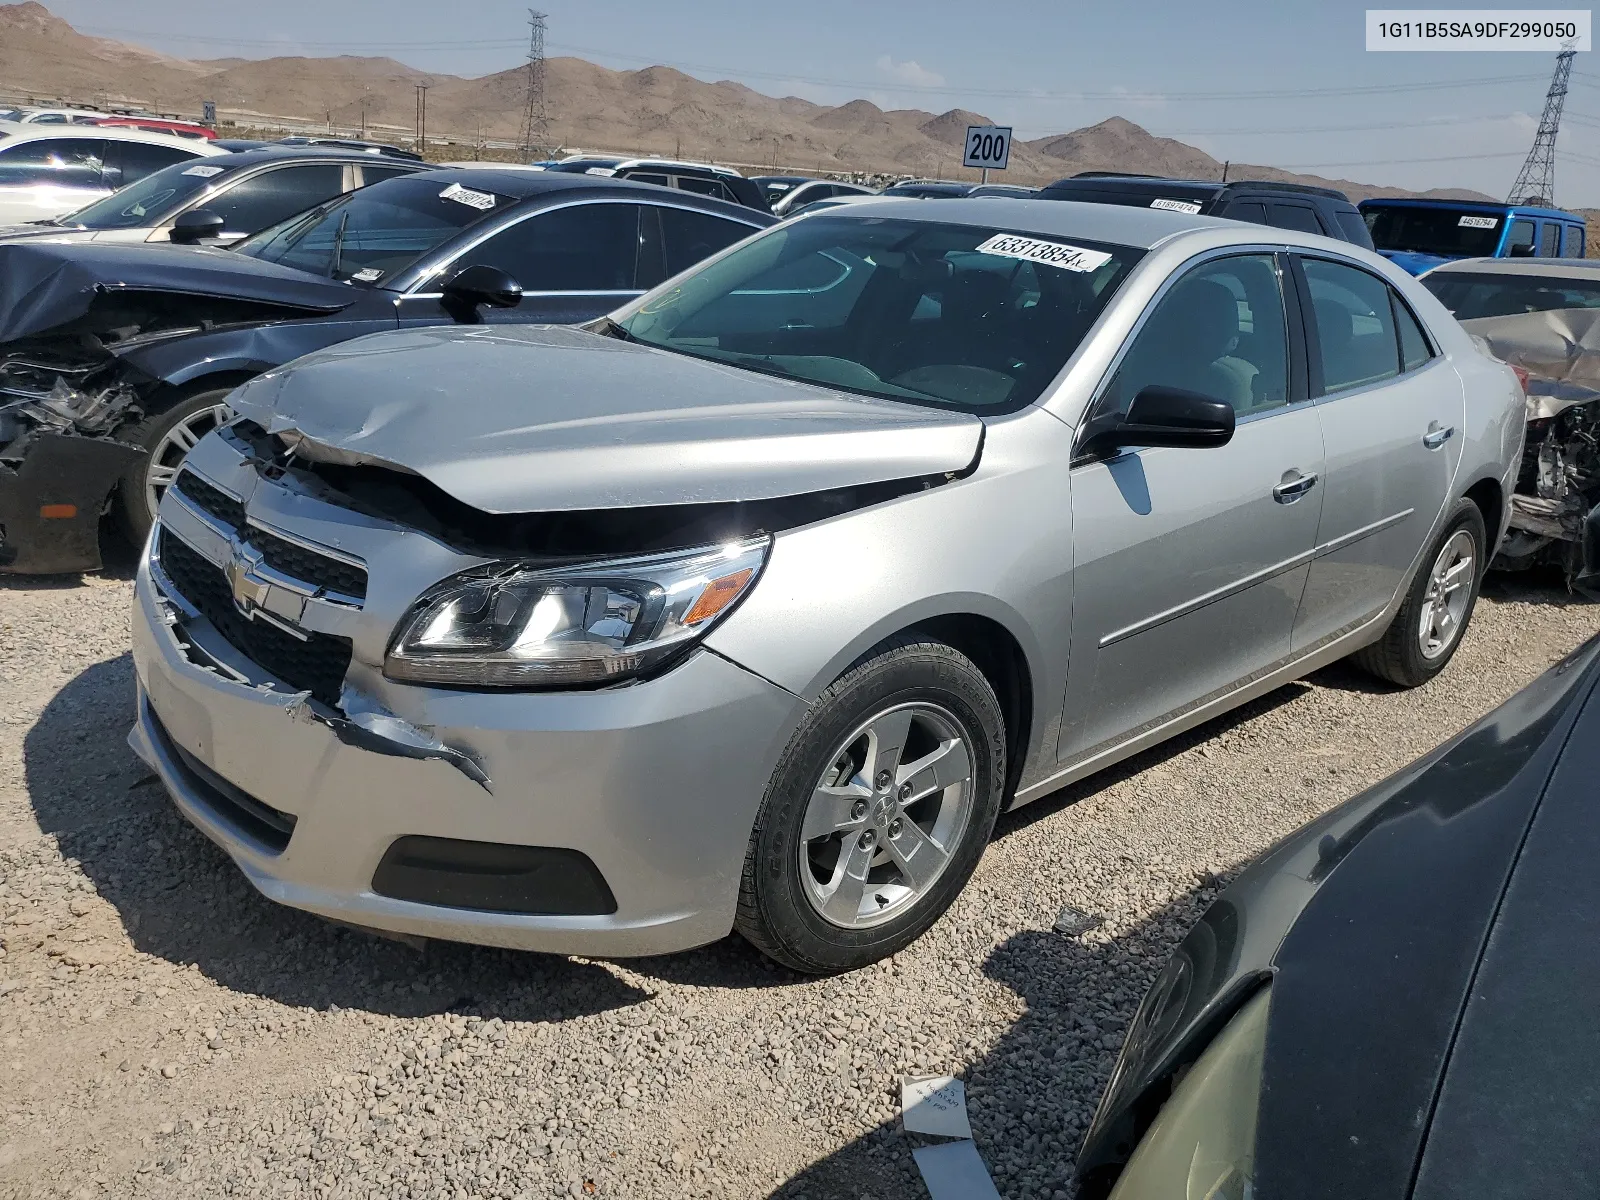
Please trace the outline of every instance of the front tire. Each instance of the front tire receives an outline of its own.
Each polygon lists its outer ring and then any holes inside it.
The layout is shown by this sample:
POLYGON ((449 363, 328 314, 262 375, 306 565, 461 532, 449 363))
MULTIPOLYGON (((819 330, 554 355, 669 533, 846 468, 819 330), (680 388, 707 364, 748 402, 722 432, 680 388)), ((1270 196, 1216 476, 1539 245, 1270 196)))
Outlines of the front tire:
POLYGON ((764 954, 800 972, 827 973, 856 969, 896 952, 920 936, 947 910, 977 865, 999 812, 1006 773, 1006 733, 1003 715, 991 685, 971 661, 947 644, 903 637, 875 649, 832 684, 811 707, 778 762, 757 818, 743 873, 735 928, 764 954))
POLYGON ((1450 661, 1459 646, 1473 612, 1485 568, 1487 536, 1481 511, 1470 499, 1457 502, 1443 528, 1420 563, 1401 608, 1381 639, 1353 655, 1353 661, 1371 674, 1406 688, 1418 687, 1436 677, 1450 661))
POLYGON ((202 389, 179 399, 174 405, 147 417, 118 435, 121 440, 143 447, 148 455, 128 468, 118 483, 114 508, 119 527, 135 547, 142 545, 154 521, 160 498, 177 474, 187 453, 197 441, 226 420, 226 399, 233 387, 202 389))

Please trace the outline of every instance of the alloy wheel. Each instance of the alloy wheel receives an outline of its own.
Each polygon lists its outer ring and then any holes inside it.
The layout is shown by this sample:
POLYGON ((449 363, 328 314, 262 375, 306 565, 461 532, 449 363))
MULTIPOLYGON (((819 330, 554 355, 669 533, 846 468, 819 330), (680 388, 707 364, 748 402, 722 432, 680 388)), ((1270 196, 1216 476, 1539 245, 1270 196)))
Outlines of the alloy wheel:
POLYGON ((802 823, 798 867, 808 900, 823 919, 841 928, 868 928, 898 917, 927 893, 944 871, 971 821, 974 805, 974 749, 970 737, 950 712, 936 705, 918 702, 891 707, 862 722, 837 748, 812 793, 802 823))
POLYGON ((1471 602, 1476 573, 1476 544, 1470 532, 1462 528, 1448 539, 1431 568, 1421 604, 1418 627, 1419 647, 1424 658, 1434 661, 1450 649, 1460 635, 1467 610, 1471 602))
POLYGON ((186 415, 168 429, 151 449, 145 474, 145 498, 148 512, 153 517, 157 511, 162 495, 175 478, 186 456, 200 439, 223 423, 228 418, 228 409, 225 403, 217 403, 186 415))

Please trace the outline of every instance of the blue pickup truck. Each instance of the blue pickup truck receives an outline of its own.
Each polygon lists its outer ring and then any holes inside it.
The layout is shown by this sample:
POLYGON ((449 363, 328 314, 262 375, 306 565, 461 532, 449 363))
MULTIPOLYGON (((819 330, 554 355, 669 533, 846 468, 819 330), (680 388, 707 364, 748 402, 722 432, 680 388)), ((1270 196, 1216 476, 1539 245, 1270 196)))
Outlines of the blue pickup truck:
POLYGON ((1443 262, 1463 258, 1492 257, 1584 258, 1585 254, 1585 222, 1580 215, 1547 207, 1486 202, 1422 199, 1368 199, 1358 206, 1379 252, 1413 275, 1420 275, 1443 262))

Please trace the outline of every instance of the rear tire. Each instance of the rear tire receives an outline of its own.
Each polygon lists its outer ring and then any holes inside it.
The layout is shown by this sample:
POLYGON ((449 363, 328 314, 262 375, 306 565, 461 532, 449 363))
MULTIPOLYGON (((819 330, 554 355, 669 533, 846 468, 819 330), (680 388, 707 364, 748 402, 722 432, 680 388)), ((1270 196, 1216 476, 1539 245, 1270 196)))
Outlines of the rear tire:
POLYGON ((1481 511, 1473 501, 1464 498, 1454 506, 1443 528, 1421 560, 1402 605, 1383 637, 1351 657, 1358 666, 1375 676, 1406 688, 1418 687, 1436 677, 1450 661, 1459 646, 1473 612, 1486 565, 1487 534, 1481 511))
POLYGON ((188 451, 199 438, 222 422, 226 397, 235 389, 231 386, 222 388, 210 387, 188 394, 169 407, 118 433, 119 440, 143 447, 148 455, 128 468, 118 482, 113 507, 118 526, 135 548, 142 546, 155 519, 155 504, 177 473, 188 451))
POLYGON ((856 969, 896 952, 920 936, 946 911, 975 869, 999 812, 1006 773, 1006 725, 994 691, 974 664, 948 644, 905 637, 880 645, 835 681, 810 708, 778 761, 757 818, 743 871, 735 928, 764 954, 800 972, 827 973, 856 969))

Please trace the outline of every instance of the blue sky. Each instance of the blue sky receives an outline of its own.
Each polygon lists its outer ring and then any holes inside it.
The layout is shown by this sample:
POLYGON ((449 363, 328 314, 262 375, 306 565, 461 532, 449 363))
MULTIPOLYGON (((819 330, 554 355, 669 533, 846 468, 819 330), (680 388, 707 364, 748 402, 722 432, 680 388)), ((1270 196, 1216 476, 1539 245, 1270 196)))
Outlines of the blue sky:
MULTIPOLYGON (((664 62, 706 79, 732 78, 762 92, 836 104, 862 95, 884 107, 975 109, 1031 138, 1119 115, 1227 158, 1406 187, 1465 186, 1504 195, 1532 139, 1555 56, 1545 53, 1366 53, 1362 3, 1292 0, 1197 4, 1189 0, 1110 5, 1078 0, 989 0, 981 6, 949 0, 804 0, 796 5, 717 0, 662 5, 658 0, 545 0, 550 54, 573 54, 619 69, 664 62)), ((381 53, 427 70, 479 76, 517 64, 526 35, 526 5, 505 0, 277 0, 269 5, 241 0, 47 0, 50 8, 82 30, 190 57, 381 53)), ((1600 66, 1579 54, 1559 145, 1557 200, 1568 206, 1600 206, 1600 66)))

